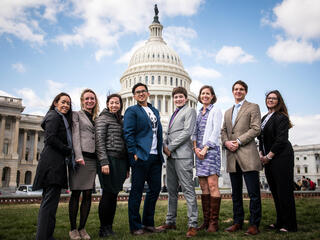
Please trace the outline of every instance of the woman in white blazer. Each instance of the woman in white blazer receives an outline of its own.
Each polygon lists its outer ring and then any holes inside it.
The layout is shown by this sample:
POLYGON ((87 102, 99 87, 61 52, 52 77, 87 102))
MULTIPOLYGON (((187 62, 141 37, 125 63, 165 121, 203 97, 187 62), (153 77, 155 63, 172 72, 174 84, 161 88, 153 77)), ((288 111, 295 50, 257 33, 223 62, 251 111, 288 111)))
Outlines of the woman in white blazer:
POLYGON ((76 167, 69 172, 70 189, 72 192, 69 203, 69 216, 71 228, 69 234, 71 240, 82 239, 91 239, 85 229, 85 225, 90 211, 92 191, 95 183, 97 158, 95 151, 95 130, 94 121, 98 114, 99 108, 98 100, 95 93, 90 89, 84 89, 80 97, 81 105, 81 110, 73 113, 73 123, 72 127, 73 147, 75 155, 76 167), (79 205, 79 199, 82 192, 82 200, 80 208, 80 222, 78 228, 76 222, 79 205))
POLYGON ((218 222, 221 198, 218 186, 218 178, 220 174, 221 159, 220 148, 220 134, 222 118, 222 111, 214 105, 217 99, 214 91, 211 86, 205 85, 200 90, 198 100, 203 106, 198 113, 195 130, 193 136, 192 136, 194 151, 196 155, 196 175, 198 176, 200 185, 202 192, 201 196, 204 222, 198 229, 199 230, 205 229, 209 232, 216 232, 218 229, 218 222))

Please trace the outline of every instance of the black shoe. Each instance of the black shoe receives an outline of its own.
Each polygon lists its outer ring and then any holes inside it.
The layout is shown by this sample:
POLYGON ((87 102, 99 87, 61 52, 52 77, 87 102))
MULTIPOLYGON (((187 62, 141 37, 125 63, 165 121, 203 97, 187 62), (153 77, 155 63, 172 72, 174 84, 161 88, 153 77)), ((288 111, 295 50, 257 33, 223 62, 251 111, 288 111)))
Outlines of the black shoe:
POLYGON ((110 236, 111 234, 108 228, 108 226, 100 226, 99 232, 99 236, 100 238, 104 238, 110 236))
POLYGON ((114 234, 115 236, 115 233, 112 229, 112 225, 108 225, 106 226, 109 232, 109 234, 113 236, 114 234))

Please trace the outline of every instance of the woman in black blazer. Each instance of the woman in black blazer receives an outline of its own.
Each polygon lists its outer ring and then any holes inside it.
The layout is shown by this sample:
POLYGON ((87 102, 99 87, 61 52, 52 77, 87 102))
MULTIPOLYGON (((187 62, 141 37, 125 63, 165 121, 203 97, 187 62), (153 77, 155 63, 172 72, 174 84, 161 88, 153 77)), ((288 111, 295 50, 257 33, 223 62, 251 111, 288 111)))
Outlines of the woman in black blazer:
POLYGON ((72 137, 71 130, 72 118, 71 99, 69 95, 65 93, 60 93, 54 99, 48 112, 44 118, 41 125, 45 132, 44 148, 40 156, 40 159, 37 168, 33 186, 33 190, 43 189, 42 200, 39 211, 38 218, 36 239, 41 240, 54 239, 53 236, 55 225, 56 213, 62 188, 68 188, 67 173, 67 165, 74 165, 74 159, 72 156, 72 137))
POLYGON ((287 109, 279 90, 273 90, 266 95, 266 105, 268 109, 268 113, 262 118, 261 133, 259 137, 259 152, 261 161, 264 165, 265 169, 265 173, 271 192, 273 196, 277 215, 276 223, 269 225, 268 228, 280 230, 280 232, 297 231, 296 214, 294 195, 293 182, 294 158, 294 153, 291 144, 288 139, 288 132, 292 125, 289 118, 287 109))

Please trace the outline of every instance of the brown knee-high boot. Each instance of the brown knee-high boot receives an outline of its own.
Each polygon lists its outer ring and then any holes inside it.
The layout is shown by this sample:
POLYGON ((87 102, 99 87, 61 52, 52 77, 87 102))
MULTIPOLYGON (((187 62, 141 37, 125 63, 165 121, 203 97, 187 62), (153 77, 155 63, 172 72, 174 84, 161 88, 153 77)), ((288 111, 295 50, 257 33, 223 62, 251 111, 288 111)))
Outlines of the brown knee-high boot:
POLYGON ((218 231, 218 226, 219 214, 221 201, 221 197, 211 197, 210 202, 210 212, 209 227, 207 228, 207 232, 214 232, 218 231))
POLYGON ((209 225, 210 211, 210 194, 202 194, 201 197, 202 206, 203 214, 203 224, 199 227, 197 229, 198 231, 202 230, 207 229, 209 225))

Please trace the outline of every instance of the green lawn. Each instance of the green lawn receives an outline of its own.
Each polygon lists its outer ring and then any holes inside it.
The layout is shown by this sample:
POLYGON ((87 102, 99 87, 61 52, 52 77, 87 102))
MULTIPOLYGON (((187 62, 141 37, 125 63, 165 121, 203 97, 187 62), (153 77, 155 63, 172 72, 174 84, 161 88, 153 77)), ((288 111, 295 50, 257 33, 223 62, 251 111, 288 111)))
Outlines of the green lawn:
MULTIPOLYGON (((243 234, 245 230, 232 234, 221 231, 232 223, 232 200, 222 200, 220 216, 220 232, 209 234, 203 231, 198 233, 196 239, 265 239, 269 240, 282 239, 298 240, 307 239, 320 239, 320 199, 305 198, 305 199, 296 199, 298 225, 299 231, 296 233, 277 233, 273 231, 264 230, 264 226, 274 222, 275 211, 272 199, 263 199, 263 215, 260 229, 261 233, 254 237, 247 237, 243 234)), ((35 239, 37 216, 39 206, 38 204, 30 205, 0 205, 0 240, 12 240, 35 239)), ((187 230, 187 226, 186 205, 185 201, 179 201, 179 210, 178 215, 177 230, 167 232, 167 233, 153 234, 137 237, 132 237, 129 233, 127 206, 127 202, 119 202, 113 230, 117 233, 112 239, 185 239, 185 234, 187 230)), ((54 236, 58 239, 68 239, 69 224, 68 215, 68 205, 64 203, 59 205, 57 216, 57 222, 54 236)), ((97 210, 99 203, 93 203, 91 211, 86 228, 92 239, 99 239, 98 234, 99 222, 97 210)), ((162 224, 165 220, 167 205, 167 201, 158 201, 156 209, 156 216, 155 221, 156 225, 162 224)), ((248 219, 248 207, 249 201, 245 200, 246 219, 248 219)), ((202 215, 200 201, 199 204, 199 223, 202 221, 202 215)), ((244 227, 245 229, 249 222, 246 220, 244 227)))

